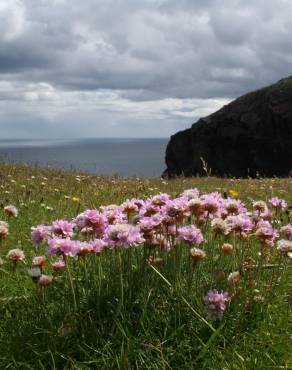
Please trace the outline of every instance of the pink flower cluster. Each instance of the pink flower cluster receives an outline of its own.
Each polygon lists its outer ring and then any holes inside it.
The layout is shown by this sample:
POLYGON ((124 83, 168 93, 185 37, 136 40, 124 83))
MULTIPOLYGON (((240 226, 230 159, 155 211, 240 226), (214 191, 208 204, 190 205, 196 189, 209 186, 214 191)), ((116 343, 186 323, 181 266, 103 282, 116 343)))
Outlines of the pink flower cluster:
MULTIPOLYGON (((202 225, 210 225, 215 234, 227 236, 232 233, 242 238, 253 235, 264 245, 273 246, 279 237, 279 232, 273 228, 270 222, 272 214, 266 202, 258 201, 253 203, 253 212, 248 212, 244 203, 237 199, 230 198, 224 199, 219 192, 201 194, 197 188, 185 190, 179 197, 172 199, 166 192, 144 199, 128 199, 120 205, 103 206, 98 209, 87 209, 71 221, 61 220, 54 221, 51 226, 40 225, 32 229, 32 239, 34 243, 39 244, 46 241, 48 254, 74 257, 78 255, 84 255, 88 253, 95 253, 99 254, 106 248, 110 249, 135 247, 144 244, 150 246, 157 246, 168 251, 179 243, 184 243, 193 247, 203 243, 204 238, 200 229, 202 225), (87 241, 79 241, 79 236, 86 237, 87 241)), ((281 210, 285 208, 286 204, 284 200, 274 197, 268 201, 272 209, 277 208, 281 210)), ((289 224, 281 228, 281 233, 290 240, 292 239, 292 226, 289 224)))

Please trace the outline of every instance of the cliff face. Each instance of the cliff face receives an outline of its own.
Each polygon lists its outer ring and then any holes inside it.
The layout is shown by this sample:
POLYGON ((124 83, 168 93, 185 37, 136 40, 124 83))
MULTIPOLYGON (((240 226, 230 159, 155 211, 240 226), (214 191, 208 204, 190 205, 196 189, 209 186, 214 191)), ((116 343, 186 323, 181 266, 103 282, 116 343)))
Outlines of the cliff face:
POLYGON ((292 170, 292 76, 267 87, 242 96, 216 112, 194 123, 191 128, 177 133, 172 136, 167 146, 165 159, 167 168, 164 174, 171 177, 180 175, 189 176, 198 174, 205 175, 201 158, 205 161, 212 170, 212 175, 244 177, 260 175, 269 176, 287 176, 292 170))

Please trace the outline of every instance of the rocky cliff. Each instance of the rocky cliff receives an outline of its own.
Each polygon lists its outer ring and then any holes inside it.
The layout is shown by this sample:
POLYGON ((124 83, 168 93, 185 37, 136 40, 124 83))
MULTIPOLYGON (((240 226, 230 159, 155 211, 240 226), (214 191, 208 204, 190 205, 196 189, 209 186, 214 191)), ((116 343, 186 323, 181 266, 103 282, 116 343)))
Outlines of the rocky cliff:
POLYGON ((235 100, 218 111, 194 123, 191 128, 177 133, 171 137, 167 146, 165 159, 167 168, 163 175, 171 177, 180 175, 189 176, 199 174, 204 176, 205 172, 203 168, 202 157, 214 175, 223 176, 254 177, 258 174, 265 176, 288 176, 292 169, 292 76, 265 88, 249 93, 235 100))

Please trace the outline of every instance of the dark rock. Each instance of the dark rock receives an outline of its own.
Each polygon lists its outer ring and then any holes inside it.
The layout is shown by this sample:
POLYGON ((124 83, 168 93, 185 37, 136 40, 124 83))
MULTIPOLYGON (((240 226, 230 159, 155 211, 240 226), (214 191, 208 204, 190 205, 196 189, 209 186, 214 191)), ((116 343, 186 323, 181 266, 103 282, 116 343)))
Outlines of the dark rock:
POLYGON ((292 76, 272 85, 245 95, 237 99, 213 114, 201 119, 189 129, 177 133, 171 137, 166 149, 166 162, 167 168, 163 176, 173 177, 182 175, 187 176, 207 174, 203 164, 204 160, 212 174, 217 176, 254 177, 259 175, 264 176, 286 176, 290 174, 292 169, 292 76))

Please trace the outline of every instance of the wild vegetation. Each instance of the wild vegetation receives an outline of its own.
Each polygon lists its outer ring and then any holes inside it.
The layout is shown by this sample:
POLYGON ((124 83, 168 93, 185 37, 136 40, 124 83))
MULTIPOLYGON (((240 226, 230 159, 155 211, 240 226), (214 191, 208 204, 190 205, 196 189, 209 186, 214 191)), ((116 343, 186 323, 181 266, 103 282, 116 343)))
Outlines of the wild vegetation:
POLYGON ((2 163, 0 167, 1 206, 0 215, 0 369, 90 369, 262 369, 291 368, 291 310, 292 202, 292 179, 222 179, 210 177, 172 180, 106 177, 48 169, 41 169, 2 163))

